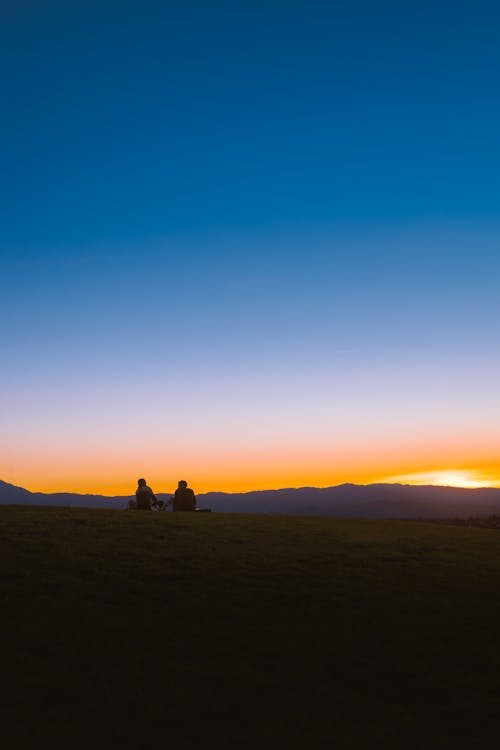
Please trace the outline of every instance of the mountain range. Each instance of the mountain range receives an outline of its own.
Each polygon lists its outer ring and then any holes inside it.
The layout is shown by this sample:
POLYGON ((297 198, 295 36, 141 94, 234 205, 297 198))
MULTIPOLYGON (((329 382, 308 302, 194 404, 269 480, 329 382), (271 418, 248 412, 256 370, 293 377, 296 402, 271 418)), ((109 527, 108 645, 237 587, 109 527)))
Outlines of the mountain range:
MULTIPOLYGON (((198 507, 226 513, 252 513, 314 515, 360 518, 464 518, 500 514, 500 488, 487 488, 469 489, 453 487, 392 484, 373 484, 367 485, 343 484, 325 488, 306 487, 236 493, 211 492, 197 495, 198 507)), ((0 504, 22 504, 125 509, 133 495, 112 497, 99 495, 68 493, 57 493, 49 494, 29 491, 0 480, 0 504)), ((159 499, 170 499, 170 494, 156 493, 159 499)))

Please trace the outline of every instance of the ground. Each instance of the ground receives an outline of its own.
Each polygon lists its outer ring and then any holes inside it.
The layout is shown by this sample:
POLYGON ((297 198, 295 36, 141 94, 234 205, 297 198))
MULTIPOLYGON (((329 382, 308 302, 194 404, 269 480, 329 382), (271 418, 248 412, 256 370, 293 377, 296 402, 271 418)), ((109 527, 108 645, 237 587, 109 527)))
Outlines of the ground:
POLYGON ((109 748, 287 748, 479 748, 491 746, 497 733, 499 696, 500 568, 500 530, 405 522, 211 514, 169 514, 57 508, 0 507, 1 584, 2 735, 4 748, 62 748, 74 750, 109 748))

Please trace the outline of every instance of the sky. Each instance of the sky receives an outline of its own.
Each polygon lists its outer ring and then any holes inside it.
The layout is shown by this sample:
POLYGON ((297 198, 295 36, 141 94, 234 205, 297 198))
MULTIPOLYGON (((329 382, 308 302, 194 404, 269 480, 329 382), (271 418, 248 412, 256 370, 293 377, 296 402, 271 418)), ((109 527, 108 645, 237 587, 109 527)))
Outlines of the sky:
POLYGON ((0 241, 2 294, 0 298, 0 479, 34 490, 131 494, 140 475, 157 491, 170 491, 184 477, 199 493, 375 481, 500 486, 500 187, 499 4, 495 2, 265 0, 45 2, 6 0, 0 4, 0 241))

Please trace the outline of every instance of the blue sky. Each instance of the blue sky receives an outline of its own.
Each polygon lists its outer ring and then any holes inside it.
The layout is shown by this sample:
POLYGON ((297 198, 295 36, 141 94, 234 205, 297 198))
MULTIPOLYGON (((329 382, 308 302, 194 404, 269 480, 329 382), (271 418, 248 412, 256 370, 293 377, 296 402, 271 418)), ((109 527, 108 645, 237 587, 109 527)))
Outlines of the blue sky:
POLYGON ((494 2, 217 2, 181 2, 6 3, 1 38, 4 102, 2 149, 5 213, 2 243, 53 252, 58 248, 99 241, 157 238, 173 230, 235 229, 344 221, 474 218, 497 216, 499 194, 498 89, 500 10, 494 2))
MULTIPOLYGON (((5 2, 0 32, 3 110, 0 122, 0 248, 5 276, 1 311, 3 408, 8 422, 21 425, 2 474, 22 479, 23 446, 41 441, 60 457, 65 430, 87 441, 89 417, 106 422, 111 441, 114 424, 131 431, 142 414, 170 423, 212 424, 238 413, 245 445, 254 416, 282 421, 296 414, 295 432, 324 435, 324 449, 341 441, 331 424, 354 425, 375 435, 383 412, 390 424, 391 440, 408 439, 408 421, 416 411, 427 416, 418 429, 432 431, 436 404, 447 394, 446 415, 465 413, 463 432, 477 431, 497 404, 500 251, 499 57, 500 7, 494 2, 136 2, 5 2), (345 407, 363 402, 361 413, 345 407)), ((44 480, 33 470, 31 482, 42 489, 44 480)), ((355 441, 348 461, 355 464, 355 441)), ((164 451, 174 450, 166 437, 164 451)))

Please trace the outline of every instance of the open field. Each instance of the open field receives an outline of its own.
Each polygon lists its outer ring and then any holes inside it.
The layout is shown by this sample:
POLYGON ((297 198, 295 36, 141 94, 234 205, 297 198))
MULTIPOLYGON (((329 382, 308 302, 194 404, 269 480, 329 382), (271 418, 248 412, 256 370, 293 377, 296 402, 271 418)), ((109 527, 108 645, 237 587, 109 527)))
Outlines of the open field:
POLYGON ((358 748, 477 748, 491 746, 499 729, 500 671, 500 531, 422 523, 249 515, 131 513, 102 510, 0 506, 2 710, 3 748, 187 748, 358 748))

